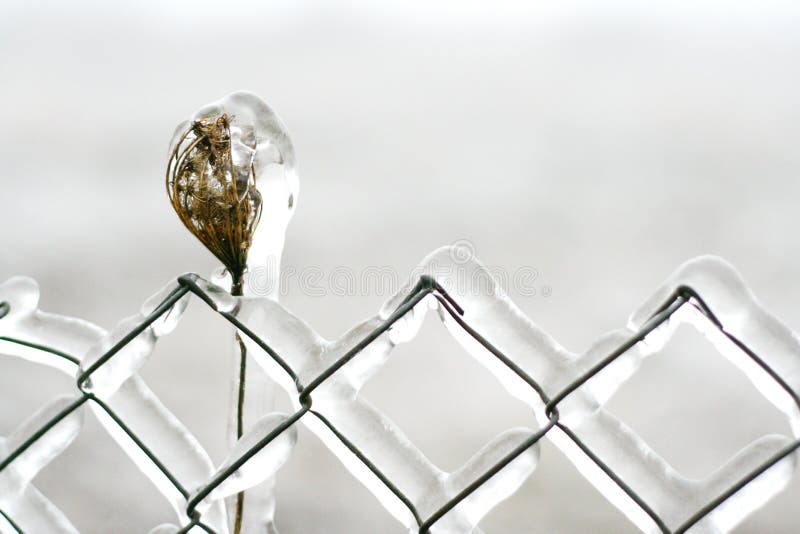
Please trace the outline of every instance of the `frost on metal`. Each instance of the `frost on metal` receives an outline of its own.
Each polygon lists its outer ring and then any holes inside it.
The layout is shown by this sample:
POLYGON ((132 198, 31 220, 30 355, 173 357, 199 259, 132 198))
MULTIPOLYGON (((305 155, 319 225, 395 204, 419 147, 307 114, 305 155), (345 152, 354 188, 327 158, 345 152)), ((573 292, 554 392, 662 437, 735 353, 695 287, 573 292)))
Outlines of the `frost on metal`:
MULTIPOLYGON (((627 327, 602 336, 585 354, 571 354, 538 327, 509 300, 481 264, 445 247, 425 258, 417 272, 430 274, 411 281, 373 316, 334 341, 326 340, 272 298, 232 297, 228 292, 194 275, 181 277, 148 300, 139 312, 108 332, 86 322, 39 311, 37 285, 28 278, 13 278, 0 287, 0 353, 59 368, 76 379, 75 397, 53 400, 0 444, 0 532, 76 532, 70 521, 30 484, 32 477, 71 443, 80 431, 84 412, 89 410, 175 509, 175 524, 155 526, 152 532, 229 532, 229 496, 270 479, 288 459, 297 438, 295 424, 305 424, 398 521, 412 532, 476 532, 483 516, 522 485, 539 463, 539 440, 546 437, 561 449, 588 481, 644 532, 726 532, 784 488, 795 470, 800 434, 800 345, 795 334, 761 308, 732 266, 715 257, 701 257, 685 263, 632 315, 627 327), (615 390, 633 375, 643 359, 658 352, 681 323, 699 329, 789 420, 794 436, 767 435, 750 444, 704 480, 683 477, 621 421, 602 407, 615 390), (393 422, 359 395, 361 388, 391 356, 394 346, 412 341, 427 311, 436 311, 454 337, 510 392, 533 409, 529 428, 510 429, 494 438, 459 469, 447 473, 429 461, 393 422), (260 413, 220 466, 214 466, 199 442, 161 403, 136 372, 147 362, 157 339, 177 327, 183 311, 193 295, 237 327, 256 363, 292 397, 294 414, 260 413), (482 280, 480 288, 463 280, 482 280)), ((262 528, 274 529, 271 509, 261 511, 262 528)))

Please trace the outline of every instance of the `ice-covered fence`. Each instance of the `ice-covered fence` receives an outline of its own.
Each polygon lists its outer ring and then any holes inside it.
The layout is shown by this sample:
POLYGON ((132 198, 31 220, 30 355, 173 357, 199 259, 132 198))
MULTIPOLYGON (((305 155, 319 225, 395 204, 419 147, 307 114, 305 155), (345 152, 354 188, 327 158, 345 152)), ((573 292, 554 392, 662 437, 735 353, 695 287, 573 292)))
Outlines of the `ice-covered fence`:
MULTIPOLYGON (((585 355, 571 355, 521 313, 476 260, 459 261, 442 276, 429 268, 455 262, 453 252, 444 248, 425 259, 420 272, 432 273, 412 281, 375 315, 334 342, 328 342, 273 300, 232 296, 195 275, 182 276, 144 304, 140 312, 108 333, 86 322, 39 312, 37 286, 29 279, 15 278, 0 287, 0 352, 59 368, 76 378, 76 396, 53 401, 7 438, 0 438, 0 532, 75 532, 71 523, 30 484, 35 473, 67 447, 80 431, 85 407, 91 411, 176 510, 178 525, 156 526, 152 532, 229 532, 225 498, 272 476, 287 459, 296 439, 295 424, 305 423, 394 516, 412 532, 471 532, 492 507, 515 492, 537 467, 539 441, 546 436, 558 446, 593 485, 644 532, 725 532, 785 487, 795 469, 800 439, 800 344, 794 334, 760 307, 731 266, 716 258, 704 257, 686 263, 632 316, 628 327, 603 336, 585 355), (690 480, 674 470, 638 436, 602 406, 646 356, 659 351, 678 325, 686 323, 702 331, 790 421, 793 437, 768 435, 749 445, 704 480, 690 480), (454 337, 503 384, 507 391, 533 407, 535 429, 513 429, 500 434, 457 471, 447 473, 434 466, 394 424, 359 396, 360 388, 388 358, 394 345, 412 340, 428 310, 436 310, 454 337), (158 337, 175 328, 192 294, 238 328, 257 363, 289 393, 296 410, 292 415, 266 414, 240 439, 222 465, 215 467, 196 439, 163 406, 136 373, 149 356, 158 337)), ((263 522, 271 528, 271 510, 263 510, 263 522)))

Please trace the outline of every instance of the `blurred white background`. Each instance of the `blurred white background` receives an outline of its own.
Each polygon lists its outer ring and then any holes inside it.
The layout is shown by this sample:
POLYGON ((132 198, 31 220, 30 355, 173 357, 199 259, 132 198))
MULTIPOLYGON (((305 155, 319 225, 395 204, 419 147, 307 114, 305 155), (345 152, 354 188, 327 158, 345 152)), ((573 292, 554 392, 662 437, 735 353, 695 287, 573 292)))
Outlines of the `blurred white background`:
MULTIPOLYGON (((676 2, 671 5, 556 3, 423 1, 363 4, 312 2, 9 2, 0 3, 0 214, 0 279, 27 273, 41 284, 43 309, 85 318, 109 329, 174 276, 189 270, 207 275, 217 263, 183 228, 167 202, 163 182, 167 145, 175 125, 201 105, 239 88, 257 92, 277 110, 291 130, 300 163, 301 193, 284 254, 284 266, 318 268, 388 266, 404 274, 438 245, 469 238, 483 262, 508 268, 534 267, 552 295, 512 296, 528 315, 570 350, 582 353, 600 334, 624 326, 631 312, 683 261, 702 253, 719 254, 735 264, 765 306, 794 329, 799 329, 800 259, 796 204, 800 195, 800 8, 789 3, 676 2)), ((678 338, 665 354, 652 358, 608 405, 682 472, 702 477, 763 432, 788 432, 784 419, 697 334, 678 338)), ((458 465, 499 431, 531 422, 528 414, 433 321, 367 385, 364 395, 389 414, 430 457, 445 468, 458 465)), ((86 533, 140 533, 173 517, 166 503, 90 416, 77 442, 37 477, 36 484, 86 533)), ((230 330, 195 302, 176 333, 163 340, 142 375, 219 462, 224 456, 230 358, 230 330)), ((302 429, 296 452, 278 476, 278 527, 285 533, 395 533, 403 530, 311 434, 302 429)), ((488 533, 634 532, 633 526, 585 481, 555 447, 545 443, 540 466, 517 494, 488 515, 482 525, 488 533)), ((0 435, 7 433, 58 392, 71 391, 66 376, 0 356, 0 435)), ((331 339, 376 311, 387 295, 310 297, 291 285, 283 303, 331 339)), ((739 527, 738 532, 797 532, 800 481, 739 527)))

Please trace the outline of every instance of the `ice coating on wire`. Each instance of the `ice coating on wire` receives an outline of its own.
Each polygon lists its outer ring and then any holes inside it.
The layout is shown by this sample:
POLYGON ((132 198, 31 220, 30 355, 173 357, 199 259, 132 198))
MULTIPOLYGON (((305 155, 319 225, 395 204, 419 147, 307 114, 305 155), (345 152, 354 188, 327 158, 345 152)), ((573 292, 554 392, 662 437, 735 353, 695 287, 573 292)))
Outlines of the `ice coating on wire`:
MULTIPOLYGON (((25 526, 29 532, 78 533, 76 529, 64 515, 53 505, 32 485, 31 481, 37 473, 64 450, 79 434, 82 424, 82 411, 74 410, 61 419, 51 430, 24 450, 0 472, 0 510, 5 510, 12 514, 13 522, 25 526)), ((27 420, 11 435, 5 438, 0 437, 0 465, 10 459, 9 455, 18 450, 35 431, 47 423, 52 417, 68 408, 76 399, 68 397, 62 397, 51 402, 27 420)), ((0 532, 14 532, 4 519, 0 516, 0 532)))
MULTIPOLYGON (((176 325, 187 302, 187 298, 180 298, 136 338, 136 342, 121 348, 122 364, 110 367, 111 371, 92 373, 90 393, 96 391, 107 407, 134 432, 186 485, 205 484, 214 471, 213 464, 194 436, 169 412, 135 372, 151 353, 154 338, 167 333, 176 325)), ((110 347, 124 332, 107 332, 89 322, 39 311, 38 306, 38 286, 30 278, 14 277, 0 286, 0 301, 9 303, 8 313, 0 321, 0 353, 55 367, 76 379, 87 366, 80 361, 96 361, 101 351, 98 347, 110 347)), ((103 407, 94 402, 87 402, 93 412, 112 437, 172 505, 183 525, 189 522, 184 513, 186 499, 103 407)), ((52 528, 37 528, 37 517, 47 518, 64 516, 22 480, 15 489, 28 499, 0 506, 25 532, 76 532, 67 522, 53 523, 52 528)), ((207 512, 205 521, 220 533, 228 532, 222 505, 217 503, 207 512)), ((135 318, 140 319, 151 314, 163 299, 178 287, 172 283, 148 300, 135 318)), ((82 412, 82 406, 41 437, 36 443, 46 444, 59 437, 58 428, 82 412)), ((0 472, 0 477, 14 469, 17 459, 0 472)), ((72 440, 62 439, 59 444, 62 450, 72 440)), ((36 429, 26 425, 30 430, 21 434, 30 434, 36 429)))
MULTIPOLYGON (((224 532, 225 524, 212 508, 225 494, 258 482, 261 476, 270 476, 286 460, 293 442, 292 423, 305 423, 410 532, 424 524, 440 533, 476 531, 481 518, 497 503, 515 492, 535 468, 538 458, 537 430, 555 443, 598 490, 644 532, 727 532, 784 487, 796 468, 797 454, 790 436, 770 435, 756 440, 703 480, 692 480, 680 474, 625 425, 602 407, 645 358, 657 354, 680 324, 700 329, 789 419, 797 438, 797 387, 800 374, 800 344, 794 334, 760 307, 731 266, 716 258, 704 257, 686 263, 632 316, 628 327, 602 336, 584 355, 569 353, 517 309, 478 261, 443 248, 426 258, 419 269, 453 298, 463 314, 437 292, 417 293, 419 280, 412 280, 376 314, 335 341, 325 341, 312 328, 271 299, 246 297, 229 300, 198 278, 197 286, 212 306, 242 322, 248 347, 260 365, 290 393, 298 412, 292 416, 266 416, 218 469, 208 468, 194 487, 208 488, 207 499, 197 503, 204 522, 224 532), (394 345, 411 341, 430 310, 436 310, 459 342, 500 381, 508 391, 530 405, 538 421, 539 429, 514 429, 497 436, 462 467, 448 474, 435 466, 405 437, 401 430, 358 394, 361 388, 390 356, 394 345), (206 486, 241 457, 252 451, 254 463, 241 465, 229 482, 206 486), (716 503, 748 473, 763 467, 760 473, 742 488, 716 503), (510 461, 487 480, 481 477, 509 457, 510 461), (462 492, 477 479, 483 482, 464 496, 462 492), (492 350, 502 353, 514 366, 504 364, 492 350), (483 280, 479 288, 461 280, 483 280), (278 429, 271 442, 260 444, 278 429)), ((13 279, 0 287, 0 300, 12 303, 0 324, 0 334, 50 342, 50 326, 59 347, 84 355, 104 339, 119 339, 86 323, 43 314, 36 309, 37 290, 30 280, 13 279)), ((111 396, 109 403, 134 383, 125 419, 139 417, 141 425, 153 424, 148 436, 156 447, 164 442, 163 427, 176 423, 163 413, 141 408, 143 382, 134 374, 135 366, 124 364, 117 371, 130 377, 111 396)), ((2 351, 45 363, 58 358, 31 347, 3 341, 2 351)), ((178 439, 158 451, 178 465, 188 446, 178 439)), ((179 319, 180 313, 144 328, 164 333, 179 319)), ((142 317, 160 308, 156 298, 142 309, 142 317)), ((153 532, 178 531, 164 524, 153 532)), ((144 470, 153 468, 144 460, 136 464, 144 470)), ((11 503, 10 513, 21 511, 18 504, 11 503)))
MULTIPOLYGON (((431 275, 464 308, 463 320, 512 360, 529 377, 536 377, 550 399, 575 382, 580 386, 559 397, 557 405, 559 422, 547 435, 610 501, 644 532, 689 528, 694 532, 726 532, 785 487, 795 467, 796 453, 789 454, 702 518, 690 524, 692 513, 712 502, 745 475, 794 443, 788 436, 767 436, 755 441, 706 478, 697 482, 681 475, 624 424, 602 408, 604 403, 649 354, 653 354, 680 323, 702 324, 692 303, 686 303, 642 341, 633 344, 608 364, 590 372, 608 354, 630 342, 677 285, 695 283, 709 294, 707 300, 712 309, 718 309, 723 325, 728 320, 744 342, 767 353, 778 342, 780 351, 768 359, 793 385, 800 374, 800 350, 795 336, 757 305, 732 268, 717 258, 700 258, 686 263, 633 317, 628 328, 605 334, 585 355, 571 354, 523 315, 507 297, 480 263, 447 248, 432 253, 416 271, 431 275), (643 500, 637 503, 625 489, 586 454, 573 434, 643 500), (464 285, 463 280, 482 280, 482 287, 464 285)), ((359 399, 358 390, 389 356, 392 345, 412 339, 428 307, 422 302, 384 334, 376 338, 356 356, 312 392, 312 416, 303 419, 377 497, 392 514, 413 530, 416 525, 408 510, 375 474, 353 455, 330 429, 331 425, 353 441, 365 443, 364 452, 410 498, 423 515, 450 496, 439 484, 442 476, 393 424, 359 399)), ((300 384, 307 384, 388 319, 409 296, 417 281, 413 280, 374 317, 357 326, 336 342, 325 342, 296 317, 263 303, 243 302, 239 316, 296 370, 300 384)), ((513 395, 530 404, 542 427, 552 418, 542 397, 520 376, 498 361, 446 313, 441 313, 448 327, 465 348, 490 370, 513 395)), ((730 356, 743 350, 726 338, 724 343, 705 330, 717 347, 747 374, 764 394, 793 418, 797 408, 790 395, 747 358, 730 356)), ((450 514, 457 514, 433 525, 433 531, 467 531, 476 525, 481 514, 465 513, 466 499, 450 514)), ((295 383, 266 355, 258 361, 291 393, 295 383)), ((441 307, 428 295, 425 299, 434 307, 441 307)))
POLYGON ((232 495, 255 486, 273 475, 287 461, 297 439, 297 428, 291 427, 280 433, 263 447, 258 447, 259 443, 263 440, 288 418, 284 415, 275 413, 266 415, 253 425, 232 448, 228 456, 219 467, 212 479, 222 477, 221 482, 196 506, 197 512, 204 513, 213 501, 232 495), (251 450, 256 452, 240 466, 236 466, 251 450))

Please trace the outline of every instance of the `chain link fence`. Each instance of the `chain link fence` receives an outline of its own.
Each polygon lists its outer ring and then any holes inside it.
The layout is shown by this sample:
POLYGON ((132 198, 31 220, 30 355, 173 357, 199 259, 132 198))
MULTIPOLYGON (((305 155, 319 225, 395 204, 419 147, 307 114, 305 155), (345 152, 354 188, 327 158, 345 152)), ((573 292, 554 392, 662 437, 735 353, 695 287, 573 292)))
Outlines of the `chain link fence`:
MULTIPOLYGON (((464 311, 458 301, 431 277, 422 275, 417 285, 389 317, 329 366, 309 381, 303 382, 298 371, 280 354, 236 317, 235 312, 219 310, 195 274, 177 278, 178 284, 141 322, 85 369, 76 355, 24 339, 7 336, 0 337, 1 341, 40 351, 50 358, 59 359, 75 370, 77 396, 0 459, 0 475, 65 418, 90 403, 102 410, 137 447, 183 498, 188 520, 178 532, 200 529, 210 533, 214 532, 198 510, 198 504, 249 460, 291 427, 310 415, 315 416, 411 513, 419 533, 427 533, 446 515, 522 454, 557 429, 573 443, 594 466, 602 472, 649 517, 658 532, 676 534, 688 531, 730 498, 800 448, 800 440, 795 440, 731 483, 713 498, 695 509, 687 510, 688 518, 679 525, 670 525, 647 499, 609 465, 575 432, 559 413, 559 407, 567 397, 633 348, 685 306, 694 308, 777 384, 800 410, 800 398, 785 379, 744 342, 729 332, 700 295, 685 284, 676 289, 634 335, 608 353, 587 370, 554 394, 548 394, 544 386, 515 362, 515 355, 505 353, 492 344, 486 333, 480 333, 464 320, 464 311), (424 514, 410 496, 372 459, 314 404, 314 392, 380 336, 388 331, 428 296, 435 298, 441 312, 446 314, 468 335, 535 392, 544 407, 544 424, 431 513, 424 514), (92 381, 96 372, 113 361, 117 354, 188 294, 193 294, 261 348, 296 385, 300 407, 199 489, 187 487, 173 472, 126 423, 110 405, 93 392, 92 381)), ((15 533, 25 532, 9 510, 0 510, 0 515, 15 533)), ((0 306, 0 320, 12 310, 10 304, 4 301, 0 306)))

